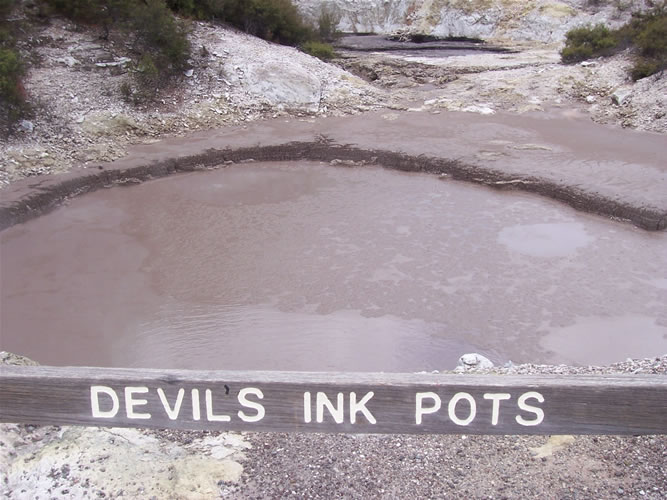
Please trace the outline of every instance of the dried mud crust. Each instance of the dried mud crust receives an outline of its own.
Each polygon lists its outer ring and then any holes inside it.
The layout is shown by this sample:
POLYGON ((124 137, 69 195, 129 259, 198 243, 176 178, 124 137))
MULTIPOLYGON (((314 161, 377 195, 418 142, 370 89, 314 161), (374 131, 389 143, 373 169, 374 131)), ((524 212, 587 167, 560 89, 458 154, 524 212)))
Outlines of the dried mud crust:
POLYGON ((518 178, 505 172, 463 163, 457 160, 422 156, 415 156, 383 150, 369 150, 336 144, 326 140, 317 140, 310 142, 294 142, 273 146, 262 146, 234 149, 210 150, 198 155, 152 163, 144 166, 116 170, 102 168, 63 180, 52 177, 42 182, 36 182, 27 190, 6 190, 4 199, 0 202, 0 230, 36 217, 57 207, 69 198, 104 187, 136 183, 180 172, 218 168, 227 164, 251 160, 264 161, 297 161, 301 160, 322 161, 359 166, 367 164, 378 164, 388 168, 405 171, 429 173, 501 189, 515 189, 537 194, 560 201, 578 210, 627 221, 646 230, 664 230, 667 226, 667 213, 658 209, 635 206, 631 204, 609 199, 571 186, 533 177, 518 178))

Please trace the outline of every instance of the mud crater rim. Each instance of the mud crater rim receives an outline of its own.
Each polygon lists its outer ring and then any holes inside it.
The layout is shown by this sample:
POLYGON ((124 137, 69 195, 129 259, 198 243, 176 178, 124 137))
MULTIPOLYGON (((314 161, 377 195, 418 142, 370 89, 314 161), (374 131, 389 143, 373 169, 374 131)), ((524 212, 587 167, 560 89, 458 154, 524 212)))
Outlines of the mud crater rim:
POLYGON ((316 141, 294 141, 276 145, 260 145, 253 147, 210 149, 198 154, 167 159, 129 168, 117 167, 112 163, 105 166, 94 165, 60 176, 50 176, 37 180, 33 178, 17 182, 4 189, 3 200, 0 205, 0 231, 47 213, 63 205, 67 200, 99 189, 122 185, 132 185, 178 173, 218 169, 234 163, 284 161, 288 162, 317 161, 352 167, 374 165, 393 170, 440 175, 451 180, 461 181, 507 191, 514 190, 536 194, 565 204, 576 210, 630 223, 646 231, 664 231, 667 227, 667 213, 659 209, 615 200, 575 187, 532 176, 520 176, 450 158, 415 155, 380 149, 367 149, 345 144, 339 144, 321 135, 316 141))

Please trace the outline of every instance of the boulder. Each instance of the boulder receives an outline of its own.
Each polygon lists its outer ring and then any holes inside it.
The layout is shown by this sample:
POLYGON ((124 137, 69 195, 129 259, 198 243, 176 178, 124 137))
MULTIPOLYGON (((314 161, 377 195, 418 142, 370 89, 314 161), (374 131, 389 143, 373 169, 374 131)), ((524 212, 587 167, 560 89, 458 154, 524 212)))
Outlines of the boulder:
POLYGON ((79 60, 71 56, 64 56, 66 57, 58 58, 54 61, 58 63, 59 63, 71 68, 75 66, 80 64, 79 60))
POLYGON ((29 366, 37 366, 38 363, 26 357, 9 352, 5 351, 0 351, 0 365, 6 365, 29 366))
POLYGON ((621 86, 614 90, 611 96, 611 99, 614 104, 621 106, 625 104, 632 93, 632 87, 628 86, 621 86))
POLYGON ((278 62, 250 63, 244 71, 244 84, 248 92, 267 104, 289 108, 304 108, 310 111, 318 111, 320 102, 322 82, 315 76, 299 65, 285 65, 278 62))
POLYGON ((22 120, 19 124, 20 129, 25 132, 28 133, 32 133, 34 129, 34 124, 30 121, 26 120, 22 120))
MULTIPOLYGON (((216 498, 229 493, 240 480, 244 470, 239 460, 244 458, 243 452, 251 447, 242 434, 227 432, 193 432, 170 430, 21 425, 9 423, 0 423, 0 498, 163 498, 194 499, 216 498)), ((38 365, 33 360, 0 350, 0 365, 38 365)))
POLYGON ((486 369, 493 368, 494 366, 493 362, 486 357, 480 354, 476 353, 469 353, 461 356, 458 361, 456 371, 467 371, 479 369, 486 369))
POLYGON ((179 433, 175 431, 149 431, 137 429, 77 427, 21 426, 10 424, 0 424, 0 468, 5 474, 3 484, 0 484, 0 498, 92 498, 97 497, 202 499, 220 497, 222 486, 239 482, 244 468, 237 460, 249 446, 240 435, 228 433, 179 433))

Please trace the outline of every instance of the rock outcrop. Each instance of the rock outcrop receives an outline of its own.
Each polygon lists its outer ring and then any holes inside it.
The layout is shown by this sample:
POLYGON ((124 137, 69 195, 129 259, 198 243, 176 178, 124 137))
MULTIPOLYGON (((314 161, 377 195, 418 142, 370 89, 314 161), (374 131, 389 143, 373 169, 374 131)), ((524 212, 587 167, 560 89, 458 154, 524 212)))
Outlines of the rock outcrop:
POLYGON ((493 362, 486 357, 480 354, 476 353, 468 353, 461 356, 458 361, 457 366, 455 370, 457 372, 463 372, 480 369, 490 369, 494 367, 493 362))
MULTIPOLYGON (((171 498, 192 499, 215 498, 234 490, 243 473, 243 466, 239 463, 250 446, 243 436, 235 433, 213 432, 189 432, 112 428, 41 426, 0 423, 0 498, 30 499, 43 497, 56 498, 171 498)), ((33 360, 0 350, 0 365, 37 365, 33 360)))
POLYGON ((622 5, 622 11, 613 1, 567 0, 341 0, 294 0, 304 14, 313 19, 317 19, 323 7, 328 9, 341 18, 337 29, 347 32, 364 32, 387 33, 408 29, 414 32, 446 37, 460 37, 502 40, 556 42, 561 41, 568 30, 575 26, 591 23, 605 22, 618 25, 628 18, 631 12, 645 7, 645 1, 633 0, 622 5))

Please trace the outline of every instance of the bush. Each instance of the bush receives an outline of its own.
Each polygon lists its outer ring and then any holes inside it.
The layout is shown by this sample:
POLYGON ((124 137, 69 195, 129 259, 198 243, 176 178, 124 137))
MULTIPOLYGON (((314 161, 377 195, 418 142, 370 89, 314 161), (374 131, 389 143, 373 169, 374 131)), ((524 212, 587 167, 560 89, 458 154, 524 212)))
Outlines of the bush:
POLYGON ((46 3, 56 12, 76 22, 87 24, 95 24, 107 26, 111 23, 113 16, 118 10, 122 10, 119 0, 110 0, 106 2, 103 0, 46 0, 46 3))
POLYGON ((333 7, 325 3, 321 8, 318 20, 318 31, 319 39, 324 42, 330 42, 335 40, 338 35, 338 24, 340 23, 341 17, 340 13, 335 6, 333 7))
POLYGON ((306 25, 298 10, 291 0, 166 0, 167 4, 174 12, 187 17, 193 17, 199 19, 213 20, 229 24, 245 32, 264 39, 283 44, 295 46, 313 38, 311 28, 306 25))
POLYGON ((290 0, 228 0, 224 5, 224 20, 248 33, 264 39, 288 45, 296 45, 311 38, 311 29, 306 25, 297 9, 290 0))
POLYGON ((29 108, 26 101, 26 96, 22 82, 25 66, 18 50, 14 46, 15 42, 13 28, 7 19, 14 7, 15 0, 0 0, 0 135, 7 135, 12 129, 13 125, 27 113, 29 108))
POLYGON ((329 44, 315 41, 308 41, 303 44, 301 48, 304 52, 310 55, 318 58, 325 61, 331 60, 335 56, 333 47, 329 44))
POLYGON ((140 47, 145 56, 148 55, 155 60, 156 65, 161 69, 157 70, 162 76, 183 69, 186 64, 190 54, 190 47, 186 32, 182 25, 178 23, 164 3, 160 0, 147 0, 146 4, 136 9, 130 23, 137 36, 140 47))
MULTIPOLYGON (((176 20, 164 0, 46 0, 56 11, 77 22, 102 26, 108 36, 114 30, 121 32, 124 37, 129 37, 133 44, 133 50, 138 54, 140 61, 137 67, 136 80, 142 91, 142 96, 147 97, 166 85, 170 79, 184 69, 190 54, 190 47, 186 31, 182 24, 176 20)), ((187 6, 189 0, 179 0, 182 7, 187 6)))
POLYGON ((637 30, 634 41, 639 50, 641 56, 637 61, 632 71, 632 77, 636 80, 654 74, 667 68, 667 14, 663 11, 647 16, 641 23, 641 28, 637 30))
POLYGON ((618 41, 614 36, 611 30, 601 24, 594 26, 586 26, 570 30, 566 35, 566 44, 561 53, 562 61, 568 63, 573 63, 585 60, 594 57, 611 55, 618 46, 618 41))
POLYGON ((568 63, 573 63, 593 57, 607 56, 626 48, 631 47, 636 49, 637 55, 634 66, 631 71, 631 75, 634 81, 667 69, 667 11, 664 5, 643 13, 635 13, 630 21, 625 25, 616 30, 610 30, 603 25, 591 26, 570 30, 566 36, 566 44, 561 53, 562 61, 568 63))
POLYGON ((136 78, 141 88, 147 91, 158 91, 161 81, 160 71, 150 54, 144 54, 136 68, 137 74, 136 78))
POLYGON ((205 20, 220 20, 224 19, 224 5, 227 0, 166 0, 167 6, 173 11, 182 16, 205 20))
POLYGON ((0 18, 4 22, 13 9, 15 1, 16 0, 0 0, 0 18))
POLYGON ((664 63, 662 66, 657 62, 653 60, 649 59, 642 58, 638 58, 635 62, 631 71, 631 76, 634 81, 650 76, 660 71, 665 69, 664 63))
POLYGON ((21 80, 24 71, 24 67, 19 54, 15 49, 1 47, 0 50, 0 123, 4 132, 8 132, 12 125, 21 118, 26 109, 25 96, 21 80))

